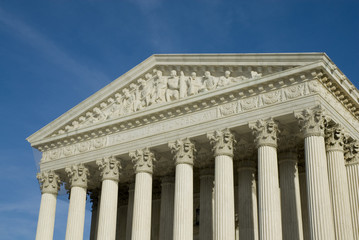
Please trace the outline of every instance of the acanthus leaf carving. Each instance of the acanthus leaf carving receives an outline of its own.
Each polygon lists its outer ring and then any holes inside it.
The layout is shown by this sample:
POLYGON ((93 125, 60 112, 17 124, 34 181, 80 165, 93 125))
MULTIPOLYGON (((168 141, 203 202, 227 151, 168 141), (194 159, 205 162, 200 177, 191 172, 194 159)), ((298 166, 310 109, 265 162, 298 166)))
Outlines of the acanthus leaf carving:
POLYGON ((273 118, 270 118, 265 120, 261 119, 255 122, 253 122, 249 123, 249 128, 252 129, 252 134, 253 134, 255 138, 255 142, 258 146, 256 147, 265 146, 277 147, 277 142, 278 138, 277 136, 280 132, 278 128, 278 124, 277 123, 273 118))
POLYGON ((86 189, 87 187, 88 179, 90 175, 88 168, 83 164, 76 164, 78 165, 74 165, 65 168, 65 172, 67 173, 69 180, 70 186, 73 187, 81 187, 86 189))
POLYGON ((326 150, 329 151, 343 151, 344 149, 344 144, 346 137, 343 127, 338 124, 334 124, 336 125, 328 127, 325 129, 326 141, 326 150))
POLYGON ((236 143, 233 133, 227 128, 223 130, 217 130, 211 133, 207 133, 207 137, 210 141, 214 155, 214 156, 218 156, 223 155, 233 157, 233 153, 234 149, 233 145, 234 145, 235 141, 236 143))
POLYGON ((356 140, 351 140, 353 141, 348 141, 344 146, 344 152, 345 160, 350 164, 359 164, 359 142, 356 140))
POLYGON ((191 142, 189 138, 188 138, 181 140, 177 140, 174 142, 170 142, 168 145, 174 155, 174 159, 176 164, 188 164, 193 165, 194 163, 194 155, 196 151, 194 143, 191 142))
POLYGON ((329 120, 329 119, 325 114, 325 112, 323 108, 319 105, 315 107, 310 109, 304 109, 303 111, 295 112, 294 114, 295 116, 298 120, 301 130, 304 134, 305 137, 310 136, 324 136, 324 130, 329 120))
POLYGON ((40 173, 36 174, 38 175, 36 176, 40 185, 40 190, 41 188, 42 193, 46 193, 57 194, 60 189, 61 183, 61 181, 59 177, 53 170, 48 170, 50 171, 44 171, 40 173))
POLYGON ((101 172, 100 174, 102 178, 102 180, 110 180, 119 181, 120 172, 121 166, 120 162, 113 156, 109 156, 111 157, 105 157, 100 160, 97 160, 96 163, 98 165, 99 169, 101 172))
POLYGON ((145 149, 139 149, 133 152, 130 152, 129 155, 131 157, 132 161, 134 164, 134 168, 136 173, 142 172, 146 172, 152 174, 153 172, 153 163, 156 161, 154 153, 148 148, 143 148, 145 149))

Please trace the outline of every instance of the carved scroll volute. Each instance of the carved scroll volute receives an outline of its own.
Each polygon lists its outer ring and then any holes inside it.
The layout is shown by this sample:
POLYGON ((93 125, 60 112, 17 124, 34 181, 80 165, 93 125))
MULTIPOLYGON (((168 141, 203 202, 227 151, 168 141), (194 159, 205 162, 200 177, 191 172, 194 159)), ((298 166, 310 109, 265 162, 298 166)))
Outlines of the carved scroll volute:
POLYGON ((345 160, 350 164, 359 164, 359 143, 357 140, 353 140, 349 142, 347 142, 344 146, 344 152, 345 160))
POLYGON ((69 178, 69 182, 71 187, 78 187, 87 188, 88 178, 90 176, 88 168, 87 168, 82 164, 77 164, 79 165, 74 165, 70 167, 65 168, 65 172, 66 172, 69 178))
POLYGON ((97 160, 96 163, 98 165, 99 169, 101 172, 100 174, 102 178, 102 180, 110 180, 119 181, 120 172, 121 166, 120 162, 113 156, 109 156, 111 157, 105 157, 100 160, 97 160))
POLYGON ((130 152, 129 155, 132 159, 132 161, 134 164, 134 168, 136 173, 142 172, 146 172, 152 174, 153 172, 153 162, 157 161, 156 160, 153 152, 152 152, 147 148, 143 148, 145 149, 140 149, 133 152, 130 152))
POLYGON ((187 138, 183 140, 177 140, 174 142, 170 142, 168 145, 171 150, 172 153, 175 154, 174 158, 176 166, 178 164, 188 164, 193 165, 194 163, 194 155, 196 151, 194 143, 191 142, 190 139, 187 138))
POLYGON ((311 109, 306 109, 302 111, 298 112, 295 112, 294 115, 298 120, 300 128, 304 135, 304 137, 313 136, 323 136, 324 138, 324 131, 326 126, 329 119, 325 114, 324 110, 321 106, 317 106, 311 109))
POLYGON ((235 142, 234 136, 231 131, 228 128, 221 131, 215 131, 212 133, 207 133, 207 137, 210 141, 214 155, 215 156, 225 155, 228 156, 233 157, 233 153, 234 149, 233 146, 236 141, 235 142))
POLYGON ((278 134, 280 133, 277 122, 272 119, 274 118, 270 118, 266 120, 259 120, 255 122, 249 123, 249 128, 252 129, 252 132, 255 138, 255 142, 257 146, 258 147, 262 146, 266 146, 277 147, 278 134))
POLYGON ((335 125, 325 129, 326 141, 326 147, 327 151, 344 151, 344 144, 346 137, 344 131, 344 130, 339 124, 335 124, 335 125))
POLYGON ((54 171, 50 170, 49 171, 45 171, 37 174, 37 178, 39 182, 41 191, 42 193, 46 193, 57 194, 59 190, 61 185, 61 181, 59 177, 54 171))

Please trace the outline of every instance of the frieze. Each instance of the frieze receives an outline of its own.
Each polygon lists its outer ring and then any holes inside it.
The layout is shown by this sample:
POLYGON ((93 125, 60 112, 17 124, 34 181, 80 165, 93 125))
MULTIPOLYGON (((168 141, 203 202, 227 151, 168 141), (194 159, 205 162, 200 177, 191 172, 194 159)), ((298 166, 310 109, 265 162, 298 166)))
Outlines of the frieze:
POLYGON ((179 100, 187 97, 207 92, 230 85, 263 77, 263 73, 251 70, 248 68, 247 72, 235 72, 236 76, 231 71, 227 70, 223 73, 217 72, 206 71, 202 74, 195 72, 187 72, 186 74, 182 71, 171 70, 168 76, 164 76, 162 71, 154 69, 151 73, 149 72, 144 75, 144 80, 142 77, 134 81, 130 84, 117 92, 99 105, 88 111, 61 129, 50 135, 55 136, 78 129, 123 116, 139 111, 152 105, 179 100))
POLYGON ((319 94, 344 116, 346 120, 350 122, 355 128, 359 128, 359 124, 356 118, 339 102, 335 98, 321 83, 316 80, 311 80, 306 82, 298 83, 281 88, 266 92, 253 96, 240 98, 239 100, 233 98, 233 101, 210 108, 189 114, 156 122, 146 125, 122 131, 105 136, 85 141, 58 147, 43 152, 42 158, 41 162, 54 160, 96 150, 101 148, 150 136, 154 134, 176 130, 200 123, 210 121, 215 119, 232 115, 260 108, 259 107, 277 104, 301 97, 306 95, 319 94))

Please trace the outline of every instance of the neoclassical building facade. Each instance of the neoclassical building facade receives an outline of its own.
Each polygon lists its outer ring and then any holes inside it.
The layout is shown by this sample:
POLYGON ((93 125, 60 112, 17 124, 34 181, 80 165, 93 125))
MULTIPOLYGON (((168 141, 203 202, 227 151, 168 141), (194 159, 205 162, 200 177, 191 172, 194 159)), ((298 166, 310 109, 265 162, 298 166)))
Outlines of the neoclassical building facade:
POLYGON ((353 240, 359 238, 359 91, 324 53, 301 53, 297 54, 195 54, 153 55, 28 138, 32 146, 42 152, 38 178, 42 194, 36 237, 37 240, 53 239, 57 194, 62 183, 69 191, 69 204, 66 239, 78 240, 83 238, 86 198, 90 196, 92 204, 91 240, 201 240, 270 239, 353 240))

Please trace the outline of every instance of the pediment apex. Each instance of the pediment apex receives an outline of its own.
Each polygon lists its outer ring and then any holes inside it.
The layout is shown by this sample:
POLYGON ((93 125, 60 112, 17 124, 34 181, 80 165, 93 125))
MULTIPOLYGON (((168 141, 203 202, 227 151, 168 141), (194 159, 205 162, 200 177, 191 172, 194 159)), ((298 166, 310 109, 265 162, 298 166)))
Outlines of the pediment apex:
MULTIPOLYGON (((321 61, 325 63, 331 62, 325 53, 281 53, 277 54, 165 54, 153 55, 148 58, 100 90, 38 131, 26 139, 34 146, 48 138, 51 138, 57 134, 66 136, 68 133, 78 131, 77 125, 82 121, 89 121, 96 114, 95 118, 101 117, 101 110, 106 109, 110 105, 115 105, 116 97, 126 95, 128 91, 123 89, 135 89, 137 85, 141 83, 141 80, 150 81, 155 78, 159 78, 157 73, 161 72, 167 81, 171 78, 172 70, 176 71, 175 81, 183 75, 186 79, 190 77, 192 72, 198 72, 197 77, 203 80, 208 71, 213 73, 206 78, 215 77, 218 82, 226 70, 231 72, 231 78, 240 81, 244 79, 252 79, 259 78, 267 74, 274 74, 281 71, 302 66, 321 61)), ((174 91, 169 94, 163 94, 154 101, 160 102, 169 99, 177 99, 181 97, 174 91)), ((142 105, 149 104, 145 101, 142 105)), ((108 118, 108 116, 102 116, 108 118)))

